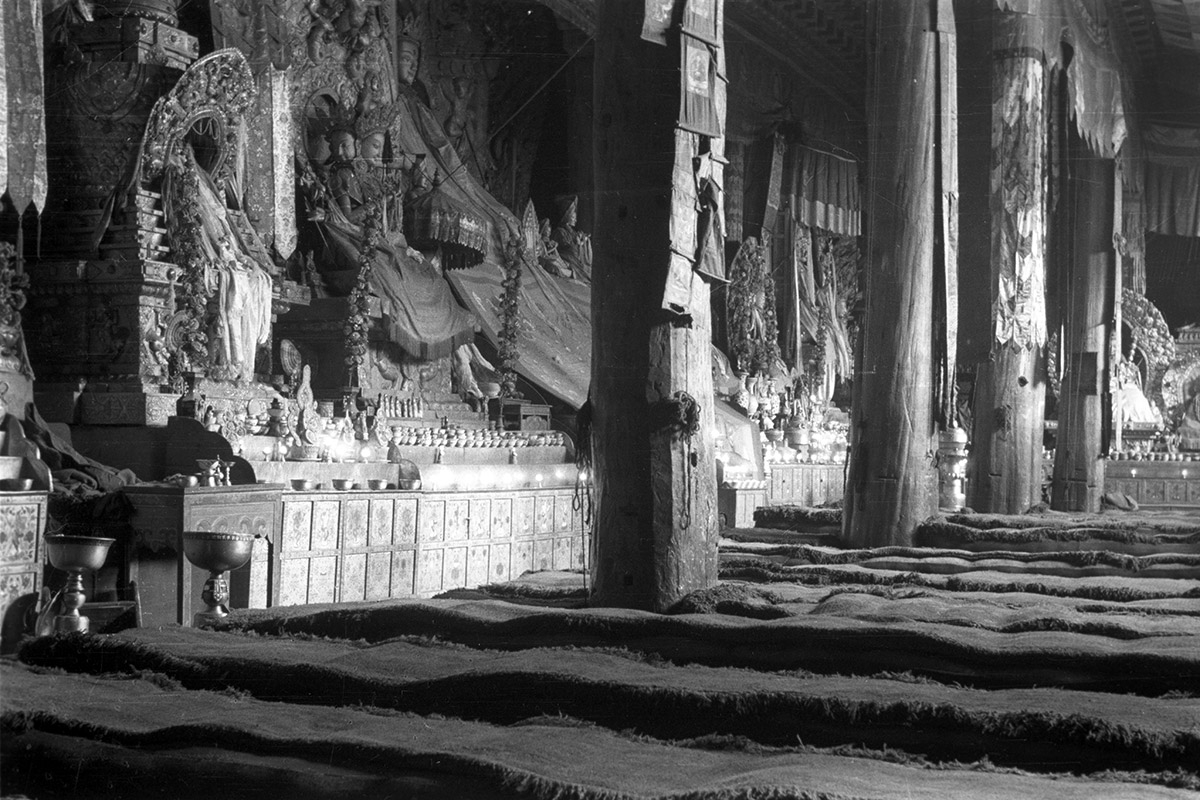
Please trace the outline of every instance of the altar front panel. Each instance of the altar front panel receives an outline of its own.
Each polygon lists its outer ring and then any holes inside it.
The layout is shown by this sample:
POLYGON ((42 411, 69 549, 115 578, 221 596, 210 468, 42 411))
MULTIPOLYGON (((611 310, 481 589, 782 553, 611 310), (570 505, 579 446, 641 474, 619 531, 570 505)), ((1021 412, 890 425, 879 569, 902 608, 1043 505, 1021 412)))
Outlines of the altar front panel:
POLYGON ((278 605, 373 600, 418 596, 426 597, 457 588, 468 588, 510 580, 529 570, 585 569, 588 549, 581 515, 576 509, 573 487, 508 489, 488 492, 437 491, 285 491, 282 495, 282 525, 279 554, 280 577, 276 601, 278 605))

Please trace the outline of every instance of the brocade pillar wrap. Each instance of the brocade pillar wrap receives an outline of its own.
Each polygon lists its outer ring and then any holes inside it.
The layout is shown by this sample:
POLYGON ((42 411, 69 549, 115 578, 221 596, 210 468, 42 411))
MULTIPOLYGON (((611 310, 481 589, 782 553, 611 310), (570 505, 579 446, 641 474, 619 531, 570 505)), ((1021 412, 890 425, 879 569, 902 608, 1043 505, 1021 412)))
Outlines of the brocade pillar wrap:
POLYGON ((975 397, 972 474, 969 486, 973 508, 992 513, 1022 513, 1041 498, 1044 385, 1040 362, 1047 335, 1045 286, 1046 271, 1049 116, 1045 61, 1039 43, 1044 22, 1035 14, 997 13, 994 22, 991 137, 993 157, 990 181, 990 245, 994 333, 990 359, 979 365, 975 397))
POLYGON ((996 343, 1022 349, 1045 346, 1047 336, 1045 294, 1047 158, 1045 64, 1041 50, 1026 45, 1030 29, 1038 23, 1035 17, 1017 14, 1000 14, 996 20, 993 77, 992 144, 994 155, 990 183, 993 226, 991 251, 994 277, 993 323, 996 343))

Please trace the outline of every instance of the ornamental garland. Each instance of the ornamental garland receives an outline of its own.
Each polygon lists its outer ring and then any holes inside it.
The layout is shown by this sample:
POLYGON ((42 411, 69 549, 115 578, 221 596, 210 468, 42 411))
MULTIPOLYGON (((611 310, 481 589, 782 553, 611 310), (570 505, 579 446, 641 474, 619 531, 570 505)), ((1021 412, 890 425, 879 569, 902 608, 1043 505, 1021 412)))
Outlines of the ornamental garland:
POLYGON ((9 243, 0 241, 0 326, 16 328, 20 325, 20 312, 26 303, 24 291, 28 285, 28 275, 17 272, 15 267, 16 249, 9 243))
POLYGON ((369 311, 370 281, 373 270, 374 260, 381 238, 382 208, 376 203, 370 202, 361 207, 364 212, 362 244, 359 250, 358 264, 359 268, 355 284, 348 296, 348 316, 344 326, 346 354, 345 361, 351 372, 351 385, 355 384, 354 378, 358 369, 363 363, 367 354, 370 320, 369 311))
POLYGON ((168 234, 183 276, 181 290, 184 305, 181 310, 188 318, 181 328, 181 346, 176 355, 177 372, 192 371, 207 363, 209 352, 205 321, 210 294, 204 277, 211 265, 200 244, 203 221, 199 204, 200 190, 198 175, 190 168, 187 157, 173 162, 169 168, 173 174, 175 187, 171 213, 167 214, 168 234))
POLYGON ((501 376, 501 397, 519 397, 516 388, 516 365, 519 361, 518 338, 520 326, 520 293, 522 265, 527 256, 524 240, 518 236, 512 236, 506 243, 504 253, 504 267, 505 273, 502 283, 503 290, 500 300, 502 316, 498 347, 500 378, 501 376))
POLYGON ((731 350, 739 370, 759 372, 768 370, 780 360, 775 300, 775 282, 766 259, 766 248, 751 236, 743 242, 731 267, 730 284, 727 295, 731 350))

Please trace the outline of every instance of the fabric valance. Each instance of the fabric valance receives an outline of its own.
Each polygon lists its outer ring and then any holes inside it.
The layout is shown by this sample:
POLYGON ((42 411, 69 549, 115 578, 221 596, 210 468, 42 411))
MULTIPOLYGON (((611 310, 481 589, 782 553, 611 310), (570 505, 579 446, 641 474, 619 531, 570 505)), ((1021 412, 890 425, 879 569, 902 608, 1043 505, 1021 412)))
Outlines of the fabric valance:
POLYGON ((1196 237, 1200 237, 1200 130, 1192 128, 1174 128, 1158 125, 1147 125, 1141 130, 1145 160, 1145 200, 1146 230, 1153 233, 1196 237))
POLYGON ((793 184, 795 195, 794 207, 796 220, 808 226, 822 229, 838 235, 856 236, 861 234, 861 197, 857 161, 801 146, 794 161, 796 172, 793 184))

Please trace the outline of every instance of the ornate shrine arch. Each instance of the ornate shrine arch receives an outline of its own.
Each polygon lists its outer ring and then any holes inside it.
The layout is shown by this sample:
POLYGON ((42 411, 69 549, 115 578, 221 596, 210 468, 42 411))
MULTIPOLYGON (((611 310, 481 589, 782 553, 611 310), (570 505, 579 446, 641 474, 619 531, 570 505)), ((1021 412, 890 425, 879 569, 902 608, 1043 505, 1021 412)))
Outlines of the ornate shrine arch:
POLYGON ((1129 288, 1124 288, 1122 296, 1122 321, 1131 331, 1131 344, 1136 354, 1140 354, 1145 366, 1145 396, 1166 414, 1171 403, 1164 395, 1163 379, 1175 357, 1175 342, 1161 313, 1147 297, 1129 288))
POLYGON ((151 111, 141 149, 141 173, 144 184, 161 178, 171 151, 190 136, 211 139, 211 143, 205 143, 212 151, 204 169, 214 176, 227 172, 231 165, 231 155, 236 153, 241 122, 256 93, 254 79, 244 55, 238 49, 222 49, 199 59, 188 68, 173 88, 156 102, 151 111))

